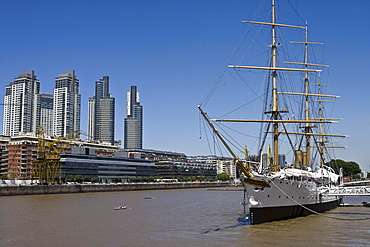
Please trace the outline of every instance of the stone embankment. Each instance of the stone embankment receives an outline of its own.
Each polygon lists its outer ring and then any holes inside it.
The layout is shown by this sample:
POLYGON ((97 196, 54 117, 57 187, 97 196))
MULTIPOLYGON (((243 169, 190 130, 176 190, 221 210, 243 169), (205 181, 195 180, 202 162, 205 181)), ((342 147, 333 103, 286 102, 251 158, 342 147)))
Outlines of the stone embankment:
POLYGON ((51 194, 66 193, 75 193, 98 192, 127 191, 140 190, 151 190, 174 189, 199 188, 224 187, 232 186, 231 182, 179 182, 177 183, 133 183, 111 184, 88 184, 56 185, 26 185, 0 186, 0 196, 25 195, 51 194))

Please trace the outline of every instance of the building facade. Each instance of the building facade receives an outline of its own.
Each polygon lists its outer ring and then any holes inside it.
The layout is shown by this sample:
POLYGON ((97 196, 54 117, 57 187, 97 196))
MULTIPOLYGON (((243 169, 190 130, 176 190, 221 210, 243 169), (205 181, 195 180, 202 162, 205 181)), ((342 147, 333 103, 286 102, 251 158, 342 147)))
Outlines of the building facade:
POLYGON ((33 132, 37 133, 38 129, 39 126, 43 126, 44 132, 44 133, 48 135, 52 135, 53 133, 53 96, 54 95, 45 93, 35 94, 35 103, 34 112, 35 116, 33 126, 38 127, 31 132, 33 132))
POLYGON ((142 149, 142 145, 143 123, 143 108, 140 104, 139 94, 136 86, 131 86, 131 91, 127 92, 126 109, 126 117, 124 120, 124 149, 142 149))
POLYGON ((155 176, 157 175, 157 171, 156 166, 153 162, 143 159, 119 157, 113 156, 114 157, 96 155, 93 150, 88 151, 84 150, 81 154, 80 150, 76 151, 72 147, 71 154, 62 153, 60 161, 62 162, 62 176, 65 180, 70 174, 74 176, 79 175, 83 177, 89 176, 90 178, 107 179, 115 179, 119 180, 126 177, 133 178, 140 176, 144 177, 155 176))
POLYGON ((27 71, 20 75, 12 82, 6 87, 6 93, 4 99, 3 133, 3 135, 10 136, 14 136, 20 133, 24 133, 31 132, 37 129, 37 126, 34 125, 36 121, 37 116, 35 108, 36 106, 35 99, 35 95, 39 94, 40 88, 40 81, 36 77, 33 70, 27 71))
POLYGON ((184 160, 175 161, 173 160, 168 160, 166 161, 162 161, 156 162, 157 170, 157 176, 161 178, 168 179, 184 178, 189 179, 191 178, 200 180, 205 179, 209 179, 214 180, 217 176, 217 169, 215 164, 196 161, 184 160))
POLYGON ((8 173, 8 152, 7 145, 9 144, 10 138, 9 136, 0 136, 0 176, 6 175, 7 177, 8 173))
POLYGON ((88 134, 90 140, 95 141, 107 142, 113 145, 114 143, 114 139, 115 105, 115 99, 109 92, 109 77, 104 75, 103 79, 98 80, 95 84, 95 96, 89 98, 88 115, 88 134))
POLYGON ((237 171, 237 169, 236 164, 234 159, 229 157, 208 156, 192 156, 188 157, 187 156, 187 160, 204 165, 204 167, 215 167, 217 174, 224 173, 225 173, 229 175, 231 179, 235 179, 239 177, 237 171))
POLYGON ((65 136, 77 130, 80 130, 80 124, 81 102, 81 96, 79 90, 79 81, 76 76, 74 70, 69 70, 71 71, 66 71, 58 76, 55 80, 54 96, 53 111, 53 135, 61 137, 65 136))
POLYGON ((29 141, 25 141, 19 144, 11 145, 7 145, 8 153, 8 167, 7 171, 8 179, 30 179, 32 171, 32 161, 36 159, 36 152, 37 144, 33 143, 29 141))

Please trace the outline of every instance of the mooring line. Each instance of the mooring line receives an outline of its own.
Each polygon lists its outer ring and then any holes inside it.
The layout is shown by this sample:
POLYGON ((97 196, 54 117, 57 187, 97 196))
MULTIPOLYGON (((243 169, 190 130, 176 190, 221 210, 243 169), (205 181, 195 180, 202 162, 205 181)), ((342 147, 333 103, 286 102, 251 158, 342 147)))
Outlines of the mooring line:
POLYGON ((355 219, 345 218, 337 217, 326 215, 323 214, 313 210, 305 206, 298 202, 287 194, 280 188, 271 180, 271 183, 275 185, 277 189, 281 192, 291 200, 298 205, 307 210, 313 213, 321 216, 338 220, 346 220, 350 221, 361 220, 370 220, 370 217, 366 218, 361 218, 355 219))

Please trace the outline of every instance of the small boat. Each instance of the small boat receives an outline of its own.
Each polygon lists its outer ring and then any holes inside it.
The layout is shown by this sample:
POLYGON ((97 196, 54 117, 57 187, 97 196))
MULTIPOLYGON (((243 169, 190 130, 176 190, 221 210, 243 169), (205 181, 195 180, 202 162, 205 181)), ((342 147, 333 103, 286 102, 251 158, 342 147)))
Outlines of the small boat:
POLYGON ((128 209, 128 208, 129 207, 125 206, 119 205, 121 206, 115 207, 115 210, 119 210, 128 209))
POLYGON ((370 203, 368 202, 362 202, 363 206, 366 207, 370 207, 370 203))
POLYGON ((148 195, 143 199, 156 199, 156 198, 148 195))

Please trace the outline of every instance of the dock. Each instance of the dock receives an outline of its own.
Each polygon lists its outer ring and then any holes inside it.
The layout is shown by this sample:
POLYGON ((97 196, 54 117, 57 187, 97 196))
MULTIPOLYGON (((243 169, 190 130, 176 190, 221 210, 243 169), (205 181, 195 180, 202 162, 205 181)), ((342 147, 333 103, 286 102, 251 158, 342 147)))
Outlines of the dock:
POLYGON ((346 203, 344 204, 340 204, 340 207, 364 207, 364 205, 362 204, 350 204, 346 203))
POLYGON ((209 191, 207 190, 212 191, 244 191, 244 189, 242 188, 231 189, 229 188, 208 188, 205 190, 209 191))

